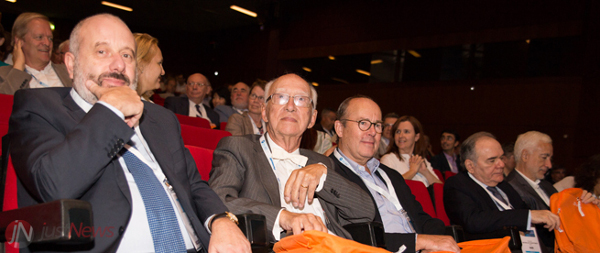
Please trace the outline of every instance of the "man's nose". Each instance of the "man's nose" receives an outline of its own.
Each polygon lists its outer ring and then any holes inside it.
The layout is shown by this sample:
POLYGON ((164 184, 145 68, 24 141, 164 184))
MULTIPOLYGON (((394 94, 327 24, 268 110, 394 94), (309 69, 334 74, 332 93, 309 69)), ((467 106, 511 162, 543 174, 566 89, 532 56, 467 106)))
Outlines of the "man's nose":
POLYGON ((111 55, 111 63, 109 67, 111 71, 113 71, 121 73, 125 68, 125 62, 121 55, 117 53, 115 53, 111 55))

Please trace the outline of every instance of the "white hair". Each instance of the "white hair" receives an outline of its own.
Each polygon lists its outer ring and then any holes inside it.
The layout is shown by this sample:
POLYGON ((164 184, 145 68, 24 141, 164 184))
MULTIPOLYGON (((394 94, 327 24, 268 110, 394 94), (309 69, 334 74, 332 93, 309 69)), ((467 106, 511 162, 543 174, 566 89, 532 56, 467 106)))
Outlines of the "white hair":
MULTIPOLYGON (((313 109, 316 109, 317 101, 317 96, 318 98, 317 92, 313 85, 309 84, 307 81, 302 78, 306 84, 310 87, 310 96, 313 102, 313 109)), ((270 94, 269 92, 273 83, 277 81, 280 78, 278 77, 268 82, 265 86, 265 90, 264 90, 266 95, 264 99, 266 104, 268 97, 269 99, 270 94)))
POLYGON ((551 138, 546 134, 536 131, 530 131, 519 135, 517 139, 514 147, 514 151, 515 161, 520 161, 523 150, 528 150, 530 153, 540 142, 545 143, 553 144, 551 138))

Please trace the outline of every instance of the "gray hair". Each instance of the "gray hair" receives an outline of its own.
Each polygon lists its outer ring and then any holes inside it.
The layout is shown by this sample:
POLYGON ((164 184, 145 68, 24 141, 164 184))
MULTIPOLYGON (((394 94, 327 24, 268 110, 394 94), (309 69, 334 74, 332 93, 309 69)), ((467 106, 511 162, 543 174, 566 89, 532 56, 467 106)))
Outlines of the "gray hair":
POLYGON ((465 140, 464 141, 461 146, 460 151, 461 158, 463 162, 468 159, 475 161, 477 160, 477 153, 475 149, 475 146, 478 140, 482 138, 491 138, 495 140, 495 136, 488 132, 479 132, 470 136, 465 140))
POLYGON ((551 137, 546 134, 536 131, 529 131, 518 136, 514 147, 514 151, 515 161, 520 161, 522 153, 525 150, 532 151, 540 142, 552 144, 551 137))
POLYGON ((39 13, 31 12, 24 12, 17 17, 13 25, 12 30, 12 34, 13 40, 11 41, 11 45, 14 45, 14 38, 18 38, 22 39, 28 31, 28 24, 32 21, 36 19, 41 19, 46 21, 49 22, 49 21, 48 17, 39 13))
MULTIPOLYGON (((313 109, 316 109, 317 101, 317 97, 318 97, 316 89, 303 78, 299 76, 297 76, 303 79, 306 84, 310 87, 310 92, 311 92, 310 96, 313 102, 313 109)), ((281 76, 280 76, 268 82, 265 86, 265 104, 270 95, 269 94, 271 87, 281 76)))
POLYGON ((70 42, 71 41, 67 40, 59 44, 58 49, 58 51, 62 51, 62 49, 69 44, 70 46, 70 42))

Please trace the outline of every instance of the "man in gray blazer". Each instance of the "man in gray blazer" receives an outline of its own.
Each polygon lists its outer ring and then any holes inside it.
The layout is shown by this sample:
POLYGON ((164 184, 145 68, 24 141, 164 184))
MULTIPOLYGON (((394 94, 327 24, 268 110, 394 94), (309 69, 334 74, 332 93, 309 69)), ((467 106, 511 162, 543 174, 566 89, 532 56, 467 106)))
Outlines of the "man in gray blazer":
POLYGON ((14 23, 12 33, 14 39, 13 66, 8 66, 0 67, 0 94, 14 94, 16 90, 26 88, 59 87, 72 87, 72 82, 64 64, 54 64, 50 62, 52 46, 52 33, 47 17, 38 13, 25 12, 18 16, 14 23))
POLYGON ((212 170, 210 176, 209 184, 230 210, 235 213, 256 213, 266 215, 268 233, 271 240, 280 240, 282 232, 297 234, 307 230, 317 230, 332 233, 345 238, 352 238, 342 225, 372 221, 375 215, 375 205, 359 205, 355 203, 370 203, 371 199, 369 195, 355 184, 337 174, 331 161, 326 157, 309 150, 299 148, 303 132, 314 125, 317 113, 315 109, 317 96, 316 91, 302 78, 294 74, 287 74, 268 83, 265 90, 266 98, 261 117, 267 124, 267 132, 264 136, 252 135, 227 137, 222 139, 214 153, 212 170))

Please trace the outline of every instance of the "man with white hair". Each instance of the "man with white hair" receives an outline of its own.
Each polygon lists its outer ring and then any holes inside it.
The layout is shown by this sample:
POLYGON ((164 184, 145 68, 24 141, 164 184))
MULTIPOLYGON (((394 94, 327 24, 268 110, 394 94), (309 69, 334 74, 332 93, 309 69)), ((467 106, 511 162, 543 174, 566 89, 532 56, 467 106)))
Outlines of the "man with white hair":
POLYGON ((53 37, 48 18, 42 14, 30 12, 25 12, 18 16, 14 23, 12 31, 14 51, 13 52, 13 66, 8 66, 0 67, 0 94, 14 94, 16 90, 27 88, 60 87, 71 87, 72 83, 65 65, 51 63, 51 54, 53 42, 53 37))
POLYGON ((262 110, 262 118, 266 124, 267 132, 263 135, 230 136, 222 139, 214 152, 212 169, 210 173, 209 184, 233 213, 255 213, 265 215, 270 241, 280 240, 282 232, 298 234, 308 230, 328 231, 341 237, 350 239, 351 235, 342 227, 347 224, 373 221, 375 214, 375 205, 357 205, 357 203, 372 203, 369 195, 358 186, 335 172, 333 163, 329 158, 309 150, 299 148, 303 132, 314 125, 317 113, 315 109, 317 96, 315 89, 302 78, 294 74, 286 74, 268 83, 265 88, 265 105, 262 110))

